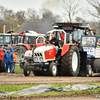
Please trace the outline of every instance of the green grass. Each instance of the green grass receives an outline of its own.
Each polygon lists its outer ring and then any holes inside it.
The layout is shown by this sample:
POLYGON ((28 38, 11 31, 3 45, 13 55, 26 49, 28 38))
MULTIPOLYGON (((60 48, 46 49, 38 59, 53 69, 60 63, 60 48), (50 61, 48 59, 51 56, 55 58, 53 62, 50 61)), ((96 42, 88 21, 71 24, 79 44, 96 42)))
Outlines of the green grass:
POLYGON ((25 89, 25 88, 29 88, 33 86, 32 84, 29 85, 1 85, 0 87, 0 91, 5 92, 6 92, 19 91, 25 89))
POLYGON ((16 65, 15 69, 15 73, 23 73, 23 69, 20 68, 20 66, 16 65))

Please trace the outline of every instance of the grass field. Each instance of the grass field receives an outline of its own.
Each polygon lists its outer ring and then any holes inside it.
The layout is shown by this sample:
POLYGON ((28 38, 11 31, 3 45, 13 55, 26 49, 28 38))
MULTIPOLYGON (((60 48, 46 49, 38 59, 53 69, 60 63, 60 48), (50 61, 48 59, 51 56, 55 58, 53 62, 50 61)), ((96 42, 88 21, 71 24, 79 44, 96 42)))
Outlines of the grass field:
POLYGON ((23 69, 19 68, 21 67, 17 65, 16 64, 15 73, 23 73, 23 69))

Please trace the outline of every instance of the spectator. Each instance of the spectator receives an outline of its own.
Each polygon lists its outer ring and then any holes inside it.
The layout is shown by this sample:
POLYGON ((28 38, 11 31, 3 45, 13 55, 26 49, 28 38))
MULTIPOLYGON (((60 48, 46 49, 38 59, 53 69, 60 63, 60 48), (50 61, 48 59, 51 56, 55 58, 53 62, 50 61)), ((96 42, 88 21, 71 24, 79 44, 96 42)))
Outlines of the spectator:
POLYGON ((11 45, 12 44, 9 44, 7 49, 6 46, 5 48, 3 44, 3 47, 6 51, 9 47, 10 48, 10 52, 14 53, 13 52, 13 49, 11 45))
POLYGON ((14 58, 13 62, 13 66, 14 66, 12 70, 13 74, 14 73, 17 61, 17 54, 16 50, 13 54, 13 58, 14 58))
POLYGON ((2 63, 2 62, 4 54, 2 50, 2 46, 0 46, 0 68, 2 63))
POLYGON ((51 44, 55 45, 56 49, 56 54, 57 54, 59 46, 58 40, 56 38, 54 33, 51 33, 51 37, 52 39, 50 41, 51 44))
POLYGON ((13 54, 14 53, 10 52, 10 48, 8 48, 6 53, 4 55, 4 60, 6 63, 6 72, 8 72, 8 67, 10 67, 10 72, 12 72, 12 68, 13 58, 13 54))
POLYGON ((79 51, 83 51, 83 47, 80 45, 78 41, 75 41, 75 45, 79 48, 79 51))
POLYGON ((97 47, 100 47, 100 40, 99 38, 97 45, 97 47))

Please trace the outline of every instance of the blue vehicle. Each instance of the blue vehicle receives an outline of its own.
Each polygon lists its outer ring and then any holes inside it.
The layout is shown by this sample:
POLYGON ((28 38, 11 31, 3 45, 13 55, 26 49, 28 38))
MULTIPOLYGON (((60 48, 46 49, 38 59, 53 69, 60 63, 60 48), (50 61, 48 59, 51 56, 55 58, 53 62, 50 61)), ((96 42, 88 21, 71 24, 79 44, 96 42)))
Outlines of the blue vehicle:
POLYGON ((12 38, 11 34, 0 34, 0 45, 4 44, 5 45, 12 44, 12 38))
POLYGON ((83 48, 83 51, 85 52, 81 53, 80 52, 81 58, 81 63, 82 67, 81 68, 81 72, 85 73, 83 74, 87 73, 88 76, 93 76, 98 75, 99 77, 100 73, 100 47, 96 46, 98 45, 98 36, 82 36, 81 39, 80 45, 81 44, 83 48))
MULTIPOLYGON (((19 38, 20 40, 19 35, 18 33, 14 33, 10 34, 12 33, 8 33, 6 34, 0 34, 0 45, 5 45, 3 46, 7 47, 9 43, 10 44, 12 45, 13 43, 13 46, 17 46, 15 45, 19 43, 19 38)), ((3 59, 2 64, 0 67, 1 67, 0 72, 5 72, 5 63, 3 59)), ((6 51, 4 50, 3 50, 4 52, 6 51)))

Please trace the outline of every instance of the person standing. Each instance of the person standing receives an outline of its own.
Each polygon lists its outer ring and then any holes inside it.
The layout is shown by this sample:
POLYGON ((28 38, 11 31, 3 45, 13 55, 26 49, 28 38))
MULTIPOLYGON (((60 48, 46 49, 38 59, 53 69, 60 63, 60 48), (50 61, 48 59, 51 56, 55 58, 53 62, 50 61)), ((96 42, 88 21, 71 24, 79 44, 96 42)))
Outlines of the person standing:
POLYGON ((10 72, 12 72, 12 68, 13 60, 13 54, 14 53, 10 52, 10 48, 8 48, 6 53, 4 55, 4 60, 6 64, 6 72, 8 72, 8 67, 10 67, 10 72))
POLYGON ((13 56, 14 60, 13 61, 13 66, 14 66, 12 70, 12 73, 14 73, 17 61, 17 53, 18 52, 14 51, 13 56))
POLYGON ((2 46, 0 46, 0 68, 2 63, 2 62, 4 54, 2 50, 2 46))

